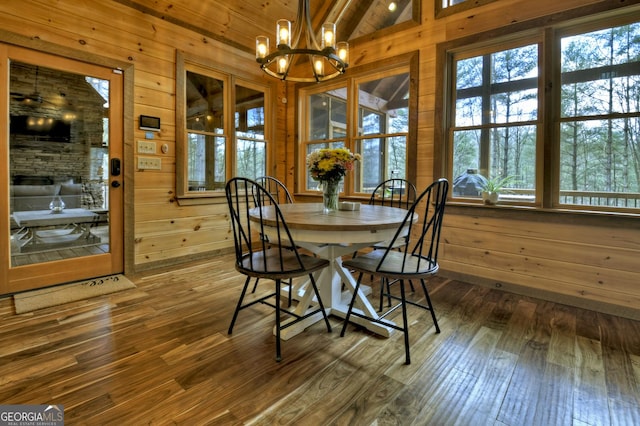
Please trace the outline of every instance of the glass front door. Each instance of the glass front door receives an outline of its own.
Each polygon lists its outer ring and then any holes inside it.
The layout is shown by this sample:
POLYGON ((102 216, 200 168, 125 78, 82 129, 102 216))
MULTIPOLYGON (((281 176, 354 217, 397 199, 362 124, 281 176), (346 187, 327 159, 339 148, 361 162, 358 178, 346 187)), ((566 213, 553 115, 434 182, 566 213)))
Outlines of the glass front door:
MULTIPOLYGON (((19 277, 16 290, 108 274, 122 268, 121 243, 114 247, 113 214, 117 217, 116 224, 121 224, 121 188, 109 184, 115 179, 122 180, 111 166, 111 158, 121 158, 122 146, 120 124, 113 123, 114 118, 121 121, 118 115, 114 115, 112 93, 122 88, 121 77, 112 71, 58 58, 51 62, 47 56, 18 50, 13 58, 9 55, 8 77, 9 81, 8 123, 9 163, 9 235, 10 270, 26 270, 12 275, 19 277), (99 267, 101 256, 109 260, 110 269, 99 267), (32 271, 32 285, 25 282, 24 275, 32 271), (85 267, 96 261, 94 271, 85 267), (73 268, 74 263, 83 267, 73 268), (113 259, 114 254, 121 259, 113 259)), ((121 104, 121 96, 114 96, 121 104)))

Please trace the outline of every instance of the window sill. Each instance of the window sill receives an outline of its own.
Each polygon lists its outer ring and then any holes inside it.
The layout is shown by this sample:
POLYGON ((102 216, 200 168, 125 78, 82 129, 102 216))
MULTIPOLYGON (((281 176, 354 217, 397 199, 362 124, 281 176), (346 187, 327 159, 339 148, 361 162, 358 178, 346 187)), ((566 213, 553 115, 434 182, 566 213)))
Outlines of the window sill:
POLYGON ((627 228, 631 226, 638 226, 640 215, 636 213, 628 213, 604 211, 580 210, 557 208, 553 209, 519 205, 505 204, 487 205, 479 203, 452 202, 448 200, 445 214, 465 215, 469 216, 482 217, 490 216, 496 218, 514 219, 539 222, 576 224, 611 227, 616 228, 627 228))
POLYGON ((177 196, 175 198, 179 206, 207 205, 208 204, 221 204, 226 203, 226 197, 224 192, 218 192, 214 193, 204 193, 192 194, 177 196))

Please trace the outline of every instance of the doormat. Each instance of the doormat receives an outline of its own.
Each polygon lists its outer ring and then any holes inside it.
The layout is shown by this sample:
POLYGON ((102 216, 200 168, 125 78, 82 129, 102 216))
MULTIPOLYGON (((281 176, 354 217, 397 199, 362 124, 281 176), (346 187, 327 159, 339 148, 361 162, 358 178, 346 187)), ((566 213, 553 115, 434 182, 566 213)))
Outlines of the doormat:
POLYGON ((108 276, 36 290, 21 293, 13 295, 16 312, 18 314, 26 313, 40 309, 59 305, 70 302, 91 298, 96 296, 105 295, 127 289, 136 288, 135 284, 121 274, 108 276))

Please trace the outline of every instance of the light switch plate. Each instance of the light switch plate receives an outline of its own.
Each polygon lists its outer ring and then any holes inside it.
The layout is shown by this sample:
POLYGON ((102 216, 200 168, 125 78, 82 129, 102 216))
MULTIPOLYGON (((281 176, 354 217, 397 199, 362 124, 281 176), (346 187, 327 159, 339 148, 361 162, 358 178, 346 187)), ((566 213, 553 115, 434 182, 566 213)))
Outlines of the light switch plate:
POLYGON ((148 141, 142 140, 138 140, 137 143, 137 151, 138 153, 147 154, 155 154, 156 152, 156 144, 157 143, 148 141))
POLYGON ((152 157, 138 157, 138 170, 161 170, 161 159, 152 157))

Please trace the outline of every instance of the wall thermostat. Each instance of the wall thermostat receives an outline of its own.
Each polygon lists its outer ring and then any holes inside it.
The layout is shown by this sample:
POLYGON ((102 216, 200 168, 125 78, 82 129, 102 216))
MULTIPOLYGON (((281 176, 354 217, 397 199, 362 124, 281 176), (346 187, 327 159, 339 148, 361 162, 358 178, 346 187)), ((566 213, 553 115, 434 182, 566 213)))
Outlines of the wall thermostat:
POLYGON ((139 128, 143 130, 158 131, 160 130, 160 118, 158 117, 149 116, 143 115, 139 115, 139 128))

